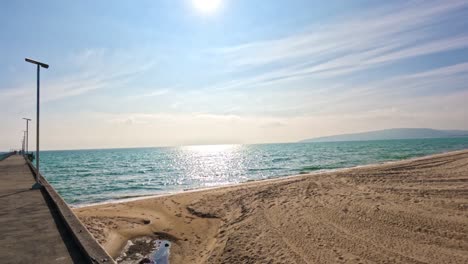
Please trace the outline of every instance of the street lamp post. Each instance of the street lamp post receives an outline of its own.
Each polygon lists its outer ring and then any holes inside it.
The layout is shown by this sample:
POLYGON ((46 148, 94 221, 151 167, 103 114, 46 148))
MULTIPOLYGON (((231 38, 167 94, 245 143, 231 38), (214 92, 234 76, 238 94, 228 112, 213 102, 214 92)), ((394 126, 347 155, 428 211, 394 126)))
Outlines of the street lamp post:
POLYGON ((26 131, 23 131, 23 138, 22 143, 23 149, 22 147, 23 151, 22 149, 23 152, 23 155, 25 155, 26 145, 26 131))
POLYGON ((21 141, 22 145, 21 150, 21 154, 24 155, 25 141, 25 135, 23 130, 23 137, 21 141))
POLYGON ((32 189, 38 189, 42 187, 42 186, 39 182, 39 169, 40 151, 39 144, 40 140, 39 136, 40 120, 40 104, 39 106, 40 98, 40 68, 42 67, 46 69, 50 67, 48 66, 50 65, 27 58, 25 58, 25 61, 33 64, 37 65, 37 102, 36 123, 36 168, 37 172, 36 177, 36 182, 32 187, 32 189))
POLYGON ((25 143, 26 145, 25 150, 26 148, 26 153, 28 153, 28 148, 29 138, 28 140, 29 136, 29 131, 28 129, 29 125, 29 121, 30 121, 32 120, 28 118, 24 118, 22 119, 26 120, 26 143, 25 143))

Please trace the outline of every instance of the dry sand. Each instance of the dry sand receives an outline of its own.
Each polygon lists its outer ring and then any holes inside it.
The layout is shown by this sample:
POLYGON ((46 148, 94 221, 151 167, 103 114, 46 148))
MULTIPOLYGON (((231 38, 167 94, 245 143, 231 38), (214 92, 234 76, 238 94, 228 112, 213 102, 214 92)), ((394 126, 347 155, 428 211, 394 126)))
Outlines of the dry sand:
POLYGON ((306 175, 275 180, 247 183, 234 186, 115 204, 108 204, 76 209, 77 214, 91 232, 111 255, 117 257, 128 239, 151 235, 172 241, 170 263, 468 263, 468 151, 459 151, 418 159, 320 174, 306 175))

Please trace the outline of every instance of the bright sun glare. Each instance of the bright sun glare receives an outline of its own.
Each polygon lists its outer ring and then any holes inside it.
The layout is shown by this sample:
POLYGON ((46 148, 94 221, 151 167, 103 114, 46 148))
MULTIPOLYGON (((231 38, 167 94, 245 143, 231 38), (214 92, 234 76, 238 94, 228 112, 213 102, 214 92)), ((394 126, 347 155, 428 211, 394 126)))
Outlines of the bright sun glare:
POLYGON ((199 11, 203 13, 213 13, 217 10, 218 10, 221 5, 222 0, 192 0, 192 2, 195 8, 199 11))

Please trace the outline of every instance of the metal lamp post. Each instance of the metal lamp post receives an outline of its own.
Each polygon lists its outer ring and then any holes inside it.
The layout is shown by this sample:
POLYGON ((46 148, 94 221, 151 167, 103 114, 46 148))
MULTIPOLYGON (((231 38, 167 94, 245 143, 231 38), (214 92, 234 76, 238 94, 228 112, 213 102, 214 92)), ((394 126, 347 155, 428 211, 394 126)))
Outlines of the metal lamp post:
POLYGON ((25 155, 26 151, 26 131, 23 131, 23 155, 25 155))
POLYGON ((38 189, 42 187, 42 186, 39 182, 39 164, 40 156, 39 139, 40 117, 40 104, 39 106, 40 98, 40 69, 41 67, 46 69, 50 67, 48 66, 50 65, 27 58, 25 58, 25 61, 33 64, 37 65, 37 103, 36 124, 36 168, 37 172, 36 177, 36 182, 32 187, 32 189, 38 189))
POLYGON ((27 155, 28 153, 28 147, 29 139, 28 141, 29 136, 29 132, 28 129, 29 125, 29 121, 30 121, 32 120, 28 118, 24 118, 22 119, 26 120, 26 139, 25 146, 26 144, 25 148, 27 155))
POLYGON ((25 131, 23 131, 23 137, 21 143, 22 141, 22 149, 21 152, 22 150, 22 155, 24 155, 25 149, 25 131))

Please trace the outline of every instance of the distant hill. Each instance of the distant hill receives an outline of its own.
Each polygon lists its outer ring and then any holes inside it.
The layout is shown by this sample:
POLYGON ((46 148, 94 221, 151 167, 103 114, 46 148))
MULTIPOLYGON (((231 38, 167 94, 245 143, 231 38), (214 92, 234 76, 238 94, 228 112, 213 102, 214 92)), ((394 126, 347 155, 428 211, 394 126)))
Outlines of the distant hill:
POLYGON ((374 131, 360 133, 346 134, 322 137, 307 139, 299 142, 324 142, 347 141, 356 141, 379 140, 404 139, 436 138, 459 137, 468 137, 468 131, 462 130, 439 130, 424 128, 396 128, 392 129, 389 129, 374 131))

